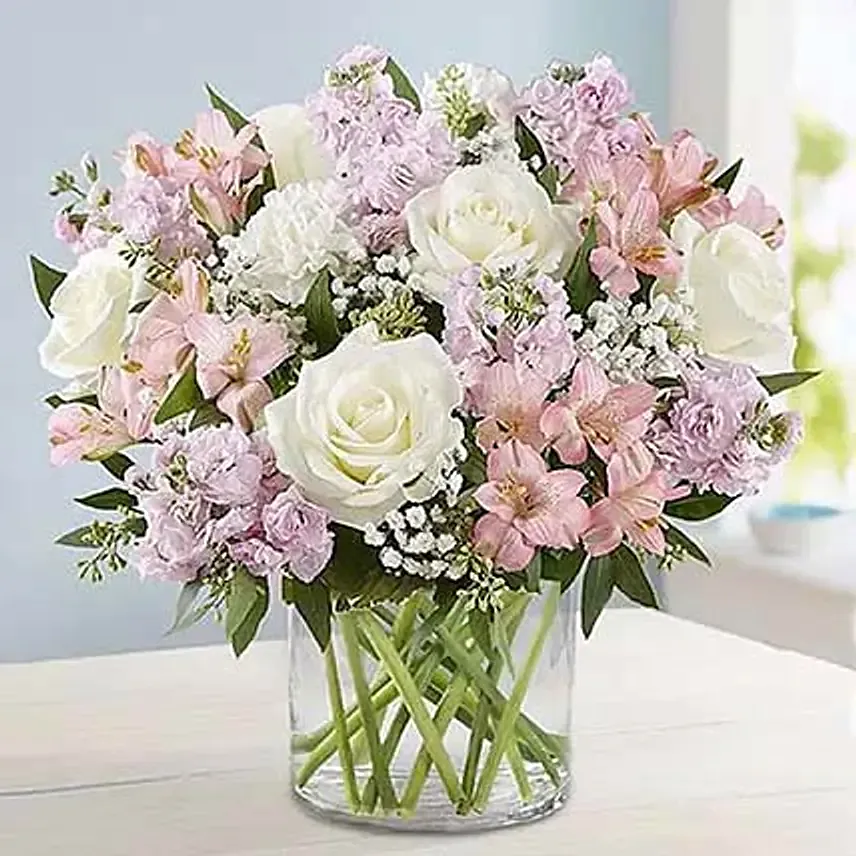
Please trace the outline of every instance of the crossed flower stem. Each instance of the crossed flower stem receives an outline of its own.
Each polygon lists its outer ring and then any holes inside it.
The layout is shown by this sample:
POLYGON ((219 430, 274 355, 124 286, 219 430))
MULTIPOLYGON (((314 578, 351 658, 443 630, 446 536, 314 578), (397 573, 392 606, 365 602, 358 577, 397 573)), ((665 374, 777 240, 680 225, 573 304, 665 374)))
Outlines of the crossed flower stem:
MULTIPOLYGON (((555 786, 561 787, 568 749, 566 738, 546 732, 521 710, 558 610, 562 590, 554 583, 542 597, 543 611, 523 660, 516 664, 511 690, 507 696, 498 688, 507 664, 498 649, 487 656, 472 635, 467 611, 460 602, 447 612, 435 607, 423 593, 413 595, 397 610, 382 606, 346 611, 335 616, 342 633, 332 639, 324 655, 331 720, 313 733, 293 735, 292 748, 306 757, 295 775, 295 786, 304 787, 333 756, 338 756, 346 802, 351 813, 369 815, 379 812, 407 817, 415 812, 432 767, 459 815, 485 811, 503 759, 509 766, 522 802, 532 800, 531 767, 538 764, 555 786), (423 740, 400 794, 396 793, 390 770, 399 745, 411 723, 423 740), (455 719, 470 732, 462 770, 457 770, 443 740, 455 719), (350 676, 356 701, 345 709, 340 676, 346 668, 350 676), (358 783, 357 768, 368 764, 371 772, 362 790, 358 783), (379 666, 371 683, 365 671, 366 655, 379 666), (395 702, 399 704, 382 737, 384 720, 395 702)), ((497 616, 510 648, 534 597, 529 593, 517 593, 509 597, 497 616)))

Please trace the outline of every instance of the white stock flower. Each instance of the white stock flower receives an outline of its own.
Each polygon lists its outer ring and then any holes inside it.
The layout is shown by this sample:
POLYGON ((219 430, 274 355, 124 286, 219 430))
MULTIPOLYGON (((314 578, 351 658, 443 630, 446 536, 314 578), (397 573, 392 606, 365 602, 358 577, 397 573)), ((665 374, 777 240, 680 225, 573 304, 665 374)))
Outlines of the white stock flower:
POLYGON ((699 344, 710 355, 750 365, 758 370, 769 371, 791 368, 794 342, 790 319, 792 307, 791 291, 785 274, 775 254, 757 234, 734 222, 707 231, 687 213, 683 211, 675 220, 671 234, 684 255, 683 269, 676 285, 679 295, 694 308, 697 315, 699 344))
POLYGON ((275 181, 278 189, 294 181, 328 178, 332 172, 332 165, 325 151, 317 141, 305 109, 301 106, 293 104, 267 106, 252 117, 258 127, 260 136, 265 149, 271 156, 275 181))
POLYGON ((225 236, 220 243, 228 252, 224 267, 247 289, 258 289, 289 305, 297 306, 303 303, 315 277, 319 272, 343 258, 360 254, 361 247, 352 231, 340 217, 340 200, 334 184, 320 179, 289 183, 280 190, 272 191, 265 196, 263 207, 252 216, 243 231, 237 236, 225 236))
POLYGON ((441 299, 448 286, 449 279, 476 263, 491 268, 525 259, 539 272, 563 274, 580 242, 575 226, 577 210, 571 206, 553 204, 545 191, 530 173, 519 166, 498 161, 493 163, 462 167, 451 173, 441 185, 423 191, 407 204, 405 211, 410 240, 418 256, 415 270, 420 287, 434 298, 441 299))
POLYGON ((117 244, 112 244, 83 254, 51 297, 50 307, 53 317, 49 333, 39 348, 41 363, 46 370, 58 377, 72 379, 90 375, 103 366, 117 365, 121 361, 130 323, 129 311, 136 301, 147 295, 143 268, 138 264, 132 269, 119 254, 117 244))
POLYGON ((303 364, 296 388, 267 406, 265 413, 268 435, 281 471, 292 477, 309 500, 327 509, 334 520, 364 530, 407 501, 422 501, 435 493, 439 480, 439 467, 447 452, 458 446, 463 436, 463 426, 451 413, 461 402, 462 392, 449 359, 433 337, 425 333, 399 341, 380 341, 374 323, 356 329, 330 355, 303 364))
POLYGON ((435 79, 425 74, 423 95, 426 107, 448 116, 464 109, 472 116, 486 110, 498 123, 510 125, 513 121, 518 100, 512 82, 506 75, 491 67, 467 63, 454 63, 444 67, 435 79))

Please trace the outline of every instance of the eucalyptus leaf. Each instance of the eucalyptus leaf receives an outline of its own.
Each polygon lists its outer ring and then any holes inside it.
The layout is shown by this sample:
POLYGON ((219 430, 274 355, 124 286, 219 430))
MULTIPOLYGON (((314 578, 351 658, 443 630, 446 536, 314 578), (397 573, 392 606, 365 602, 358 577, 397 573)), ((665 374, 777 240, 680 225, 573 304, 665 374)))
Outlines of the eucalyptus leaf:
POLYGON ((197 383, 194 362, 191 362, 167 394, 157 411, 154 417, 155 424, 161 424, 171 419, 189 412, 200 406, 205 400, 204 396, 197 383))
POLYGON ((67 404, 78 404, 90 407, 98 408, 98 399, 96 395, 89 394, 74 398, 66 399, 57 394, 53 394, 45 398, 45 403, 54 409, 67 404))
POLYGON ((137 497, 122 488, 113 487, 81 497, 75 498, 75 502, 86 507, 101 510, 112 510, 135 507, 138 503, 137 497))
POLYGON ((332 300, 329 283, 330 279, 329 272, 325 270, 320 273, 313 283, 305 301, 304 311, 308 329, 318 348, 318 355, 323 356, 335 349, 341 339, 338 322, 332 306, 332 300))
POLYGON ((418 112, 421 108, 420 100, 416 90, 405 73, 397 63, 390 57, 387 61, 384 71, 392 79, 394 94, 399 97, 410 102, 418 112))
POLYGON ((643 606, 656 609, 658 605, 656 595, 637 555, 626 545, 620 545, 610 556, 613 566, 616 585, 629 599, 643 606))
POLYGON ((604 556, 592 557, 587 564, 583 579, 583 585, 581 605, 581 616, 582 628, 585 638, 589 638, 597 621, 610 598, 616 581, 616 568, 611 554, 604 556))
POLYGON ((771 396, 800 386, 805 383, 819 376, 821 371, 796 371, 790 372, 759 376, 758 380, 771 396))
POLYGON ((711 182, 712 186, 726 193, 728 193, 733 185, 742 167, 743 162, 743 158, 740 158, 711 182))
POLYGON ((233 130, 237 132, 249 123, 248 119, 232 106, 221 96, 215 91, 211 85, 206 84, 205 88, 208 95, 211 106, 224 114, 233 130))
POLYGON ((50 306, 53 295, 65 278, 66 274, 51 267, 34 255, 30 255, 30 263, 35 291, 40 302, 48 315, 52 317, 50 306))
POLYGON ((197 579, 186 582, 182 587, 176 605, 175 616, 172 624, 165 634, 170 635, 185 629, 195 623, 202 616, 198 614, 200 610, 194 610, 194 606, 204 587, 202 581, 197 579))
POLYGON ((94 549, 95 545, 90 542, 89 537, 91 532, 91 528, 89 524, 79 527, 57 538, 54 542, 59 545, 78 548, 94 549))

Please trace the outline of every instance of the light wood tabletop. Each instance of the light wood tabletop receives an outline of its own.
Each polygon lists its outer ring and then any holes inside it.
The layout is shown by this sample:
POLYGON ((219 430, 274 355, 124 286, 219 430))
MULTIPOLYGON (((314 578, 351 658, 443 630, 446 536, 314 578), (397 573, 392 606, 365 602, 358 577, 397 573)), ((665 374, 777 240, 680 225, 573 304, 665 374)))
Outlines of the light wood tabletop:
POLYGON ((838 666, 770 648, 660 614, 618 609, 608 610, 592 640, 580 646, 575 691, 574 768, 576 788, 569 806, 548 821, 487 834, 456 836, 382 834, 323 822, 302 812, 288 797, 286 779, 286 657, 283 642, 258 643, 236 664, 225 646, 0 667, 0 854, 6 856, 277 856, 281 854, 472 854, 598 854, 648 856, 856 856, 856 673, 838 666))

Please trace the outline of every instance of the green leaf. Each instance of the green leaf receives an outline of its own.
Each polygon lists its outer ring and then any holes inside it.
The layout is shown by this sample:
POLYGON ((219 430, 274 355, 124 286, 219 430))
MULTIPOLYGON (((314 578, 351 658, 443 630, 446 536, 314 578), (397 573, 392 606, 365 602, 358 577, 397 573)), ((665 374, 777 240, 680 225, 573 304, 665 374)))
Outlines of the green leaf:
POLYGON ((204 396, 196 381, 195 368, 195 363, 191 362, 185 371, 167 394, 155 415, 154 422, 159 425, 173 418, 191 411, 198 407, 205 401, 204 396))
POLYGON ((481 112, 468 119, 462 135, 465 139, 472 139, 486 126, 488 116, 483 112, 481 112))
POLYGON ((78 404, 98 408, 98 403, 97 396, 89 394, 78 397, 79 398, 66 399, 57 394, 52 394, 45 399, 46 404, 55 409, 63 405, 70 404, 78 404))
POLYGON ((318 347, 318 355, 322 356, 334 350, 341 339, 338 323, 333 309, 329 283, 330 277, 329 272, 325 270, 320 273, 311 287, 306 299, 304 309, 308 329, 318 347))
POLYGON ((180 591, 176 606, 174 621, 165 635, 170 635, 185 629, 197 622, 204 612, 193 608, 204 587, 202 581, 197 579, 185 583, 180 591))
POLYGON ((311 584, 306 584, 296 579, 288 579, 289 598, 296 608, 308 629, 316 641, 321 651, 325 650, 330 642, 331 630, 332 610, 329 591, 318 579, 311 584))
POLYGON ((90 524, 87 524, 62 535, 54 541, 58 545, 80 548, 93 549, 96 547, 87 540, 91 530, 90 524))
POLYGON ((221 111, 226 117, 230 125, 234 131, 238 131, 249 123, 248 119, 226 101, 208 84, 205 86, 212 108, 221 111))
POLYGON ((589 257, 597 242, 595 222, 593 218, 589 224, 584 238, 577 252, 572 265, 566 277, 566 286, 572 308, 577 312, 584 313, 594 301, 601 297, 601 290, 599 282, 591 271, 589 264, 589 257))
POLYGON ((743 158, 740 158, 711 182, 712 186, 721 190, 725 193, 729 192, 741 169, 743 162, 743 158))
POLYGON ((566 591, 574 583, 583 567, 587 555, 583 549, 579 547, 572 551, 563 551, 558 554, 548 551, 542 552, 542 562, 541 575, 542 579, 560 582, 562 592, 566 591))
POLYGON ((537 551, 526 569, 526 590, 530 592, 536 593, 540 591, 540 582, 542 571, 542 554, 537 551))
POLYGON ((583 633, 585 638, 589 638, 599 617, 609 600, 616 581, 615 577, 616 569, 611 555, 592 557, 588 563, 584 574, 581 607, 581 616, 583 633))
POLYGON ((670 525, 665 531, 665 536, 667 543, 678 549, 698 562, 709 567, 711 566, 711 561, 702 548, 685 533, 673 525, 670 525))
POLYGON ((798 387, 807 382, 819 376, 822 371, 797 371, 760 376, 757 378, 770 395, 775 395, 784 391, 798 387))
POLYGON ((557 197, 559 177, 558 169, 553 163, 545 165, 538 173, 536 177, 538 182, 544 189, 548 195, 551 202, 555 202, 557 197))
POLYGON ((30 263, 34 287, 38 298, 48 315, 52 317, 50 306, 51 299, 54 293, 66 277, 66 274, 51 267, 34 255, 30 255, 30 263))
POLYGON ((609 557, 613 563, 616 586, 631 600, 645 607, 657 609, 658 605, 656 595, 637 555, 626 545, 620 545, 609 557))
POLYGON ((529 163, 533 157, 539 157, 539 168, 543 168, 547 163, 547 159, 542 146, 536 135, 532 131, 519 116, 515 118, 515 139, 520 153, 520 157, 524 162, 529 163))
POLYGON ((118 452, 98 461, 109 473, 119 480, 123 480, 128 469, 135 465, 133 460, 124 454, 118 452))
POLYGON ((494 651, 491 629, 491 618, 484 612, 476 607, 469 611, 467 622, 469 631, 479 648, 486 658, 491 658, 494 651))
POLYGON ((229 421, 228 417, 218 409, 213 402, 204 402, 197 407, 190 422, 189 428, 191 431, 201 427, 218 425, 223 424, 229 421))
POLYGON ((515 659, 512 652, 505 622, 497 616, 490 624, 490 633, 491 643, 494 650, 499 652, 505 667, 514 680, 516 673, 515 659))
POLYGON ((421 110, 420 100, 417 92, 407 76, 398 64, 390 57, 387 62, 384 71, 392 79, 394 94, 399 97, 410 102, 417 111, 421 110))
POLYGON ((683 498, 670 501, 665 504, 664 513, 667 517, 672 517, 686 520, 697 521, 709 519, 722 511, 734 501, 735 497, 725 496, 710 492, 701 494, 695 493, 683 498))
POLYGON ((233 636, 249 616, 257 601, 261 596, 262 581, 251 574, 244 568, 238 568, 230 584, 226 597, 226 610, 225 631, 227 639, 231 641, 233 636))
POLYGON ((135 507, 138 503, 137 498, 126 490, 119 488, 109 488, 81 497, 75 498, 75 502, 86 507, 101 510, 112 510, 135 507))
POLYGON ((465 435, 464 443, 467 453, 467 459, 460 465, 460 470, 464 477, 472 485, 478 485, 483 483, 486 479, 486 457, 483 451, 470 439, 469 435, 465 435))
POLYGON ((269 606, 269 592, 267 580, 261 580, 262 584, 259 590, 259 594, 247 616, 230 638, 231 646, 236 657, 240 657, 257 635, 261 623, 267 613, 269 606))

